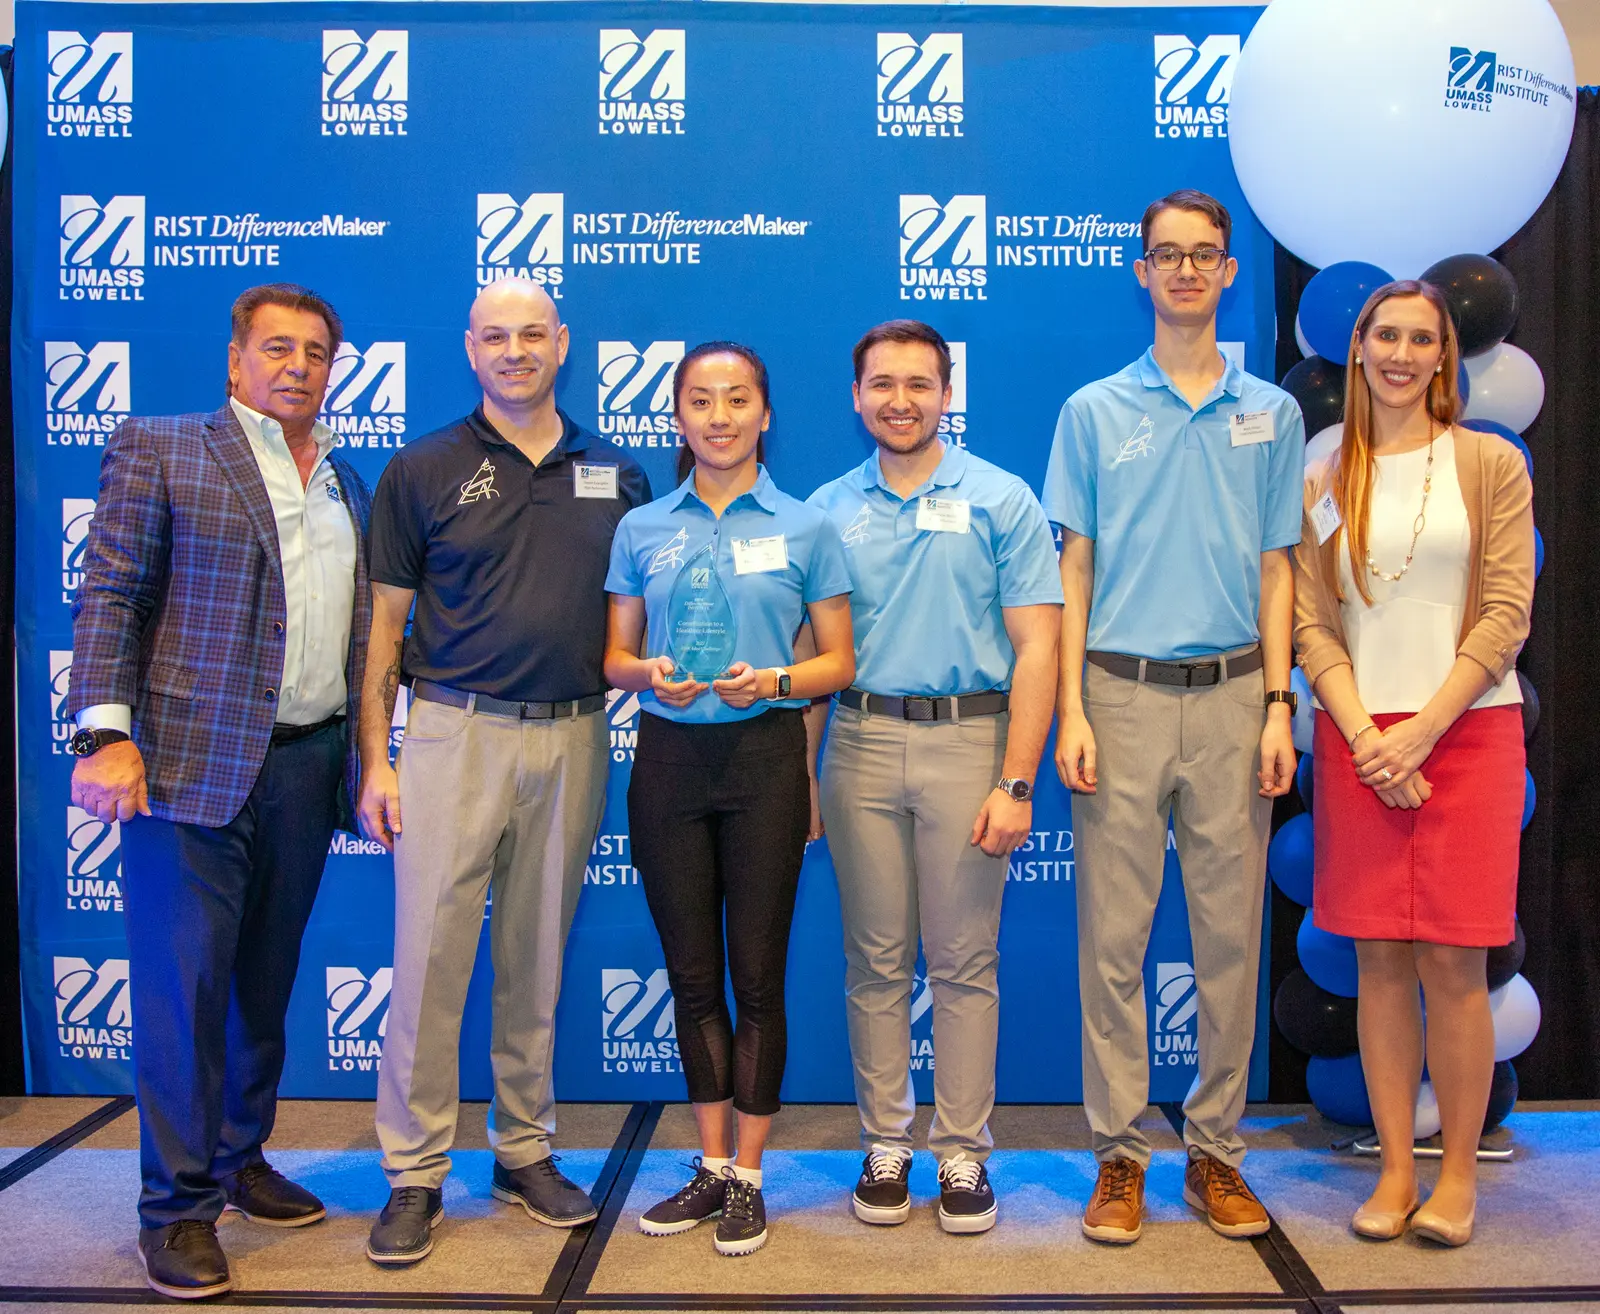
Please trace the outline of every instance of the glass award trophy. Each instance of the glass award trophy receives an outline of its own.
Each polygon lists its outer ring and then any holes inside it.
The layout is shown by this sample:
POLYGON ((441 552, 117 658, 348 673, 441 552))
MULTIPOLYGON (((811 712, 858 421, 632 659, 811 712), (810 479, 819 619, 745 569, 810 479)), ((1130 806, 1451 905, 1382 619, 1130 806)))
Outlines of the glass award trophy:
POLYGON ((669 595, 667 614, 667 650, 676 665, 671 680, 708 683, 724 674, 733 661, 738 628, 730 599, 720 580, 715 563, 714 544, 708 543, 691 556, 681 569, 669 595))

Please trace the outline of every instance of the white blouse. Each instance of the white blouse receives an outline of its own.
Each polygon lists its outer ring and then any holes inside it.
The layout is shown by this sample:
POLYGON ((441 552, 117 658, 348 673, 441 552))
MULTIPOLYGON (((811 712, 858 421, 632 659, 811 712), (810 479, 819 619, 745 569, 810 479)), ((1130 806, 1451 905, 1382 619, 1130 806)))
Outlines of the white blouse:
MULTIPOLYGON (((1369 714, 1419 712, 1442 685, 1455 662, 1469 577, 1470 530, 1456 469, 1453 435, 1448 429, 1435 440, 1433 474, 1424 527, 1417 539, 1413 564, 1398 581, 1389 582, 1366 571, 1365 580, 1374 604, 1364 603, 1351 572, 1348 550, 1342 545, 1337 555, 1344 598, 1341 612, 1359 696, 1369 714)), ((1392 574, 1404 566, 1422 499, 1429 448, 1377 458, 1370 513, 1369 551, 1378 568, 1392 574)), ((1521 704, 1520 682, 1510 674, 1478 699, 1473 708, 1521 704)))

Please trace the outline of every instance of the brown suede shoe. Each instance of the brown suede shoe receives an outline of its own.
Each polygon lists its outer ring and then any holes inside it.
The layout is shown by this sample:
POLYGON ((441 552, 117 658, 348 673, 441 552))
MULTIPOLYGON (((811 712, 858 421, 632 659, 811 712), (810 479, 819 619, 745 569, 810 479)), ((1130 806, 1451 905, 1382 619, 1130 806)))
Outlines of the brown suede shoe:
POLYGON ((1085 1209, 1081 1228, 1089 1239, 1112 1244, 1129 1244, 1140 1237, 1144 1204, 1144 1168, 1132 1159, 1118 1156, 1101 1163, 1094 1193, 1085 1209))
POLYGON ((1238 1238, 1256 1236, 1267 1232, 1272 1223, 1264 1207, 1246 1184, 1237 1169, 1208 1154, 1191 1154, 1185 1175, 1184 1199, 1189 1205, 1205 1213, 1210 1226, 1221 1235, 1238 1238))

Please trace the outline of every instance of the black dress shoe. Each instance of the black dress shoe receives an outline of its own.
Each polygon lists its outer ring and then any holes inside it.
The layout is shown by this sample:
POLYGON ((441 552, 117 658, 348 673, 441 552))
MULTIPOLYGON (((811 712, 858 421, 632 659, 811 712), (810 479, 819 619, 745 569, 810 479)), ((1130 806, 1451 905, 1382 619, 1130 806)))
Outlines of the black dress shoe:
POLYGON ((218 1179, 226 1200, 225 1209, 240 1213, 250 1220, 270 1226, 288 1228, 304 1226, 321 1220, 327 1215, 323 1203, 309 1191, 286 1178, 262 1160, 218 1179))
POLYGON ((199 1299, 223 1294, 233 1287, 226 1256, 217 1238, 215 1224, 209 1220, 184 1219, 158 1228, 140 1228, 137 1253, 145 1270, 147 1284, 157 1292, 175 1299, 199 1299))
POLYGON ((429 1255, 433 1246, 432 1233, 444 1217, 441 1190, 419 1186, 392 1188, 389 1199, 371 1228, 366 1250, 368 1258, 381 1265, 405 1265, 417 1262, 429 1255))
POLYGON ((521 1205, 530 1216, 550 1226, 561 1228, 575 1227, 595 1219, 599 1213, 590 1197, 556 1168, 557 1156, 551 1155, 530 1165, 510 1170, 497 1161, 493 1169, 491 1194, 500 1201, 521 1205))

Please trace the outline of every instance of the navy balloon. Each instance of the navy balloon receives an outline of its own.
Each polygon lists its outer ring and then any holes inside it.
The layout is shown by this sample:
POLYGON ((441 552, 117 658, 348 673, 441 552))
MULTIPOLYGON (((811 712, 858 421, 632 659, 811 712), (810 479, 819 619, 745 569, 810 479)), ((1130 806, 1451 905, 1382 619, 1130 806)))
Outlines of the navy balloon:
POLYGON ((1486 958, 1486 977, 1488 989, 1492 992, 1507 984, 1521 969, 1524 963, 1526 951, 1526 939, 1519 920, 1514 925, 1514 938, 1509 944, 1489 949, 1486 958))
POLYGON ((1268 870, 1280 890, 1295 903, 1308 908, 1312 901, 1314 853, 1312 817, 1308 814, 1301 814, 1286 821, 1272 838, 1268 853, 1268 870))
POLYGON ((1301 965, 1316 985, 1334 994, 1354 999, 1358 993, 1359 972, 1354 940, 1325 931, 1315 925, 1312 912, 1308 908, 1297 934, 1297 950, 1301 965))
POLYGON ((1533 461, 1531 451, 1524 439, 1506 425, 1490 420, 1476 418, 1459 421, 1462 426, 1481 432, 1494 434, 1505 439, 1516 446, 1523 455, 1530 478, 1533 473, 1533 461))
POLYGON ((1324 267, 1312 278, 1303 291, 1298 310, 1300 328, 1314 353, 1333 361, 1346 361, 1361 309, 1372 292, 1392 280, 1388 273, 1375 265, 1357 261, 1344 261, 1324 267))
POLYGON ((1537 730, 1540 718, 1540 704, 1536 689, 1526 675, 1519 669, 1517 676, 1522 694, 1522 714, 1525 742, 1530 742, 1537 730))
POLYGON ((1444 295, 1457 328, 1460 351, 1465 356, 1480 354, 1498 344, 1514 327, 1517 316, 1517 289, 1513 277, 1505 267, 1491 257, 1479 254, 1460 254, 1440 260, 1423 272, 1421 279, 1438 287, 1444 295))
POLYGON ((1332 1121, 1354 1127, 1372 1126, 1372 1116, 1359 1053, 1337 1058, 1312 1057, 1307 1064, 1306 1081, 1311 1101, 1322 1115, 1332 1121))
POLYGON ((1525 830, 1530 823, 1535 811, 1537 799, 1535 783, 1530 770, 1525 769, 1525 793, 1521 826, 1525 830))
MULTIPOLYGON (((1304 419, 1305 432, 1309 435, 1317 434, 1342 420, 1345 388, 1345 369, 1341 363, 1318 356, 1311 356, 1294 365, 1283 377, 1280 384, 1300 405, 1304 419)), ((1340 361, 1346 358, 1341 354, 1340 361)))
POLYGON ((1302 802, 1307 812, 1312 812, 1314 805, 1314 756, 1310 753, 1302 753, 1296 771, 1296 787, 1302 802))
POLYGON ((1322 990, 1301 970, 1295 970, 1281 982, 1274 998, 1273 1015, 1280 1032, 1290 1045, 1306 1054, 1327 1057, 1338 1057, 1356 1052, 1359 1046, 1356 1001, 1322 990))
POLYGON ((1494 1065, 1484 1127, 1486 1132, 1497 1128, 1512 1111, 1519 1096, 1519 1084, 1516 1072, 1510 1060, 1501 1060, 1494 1065))

